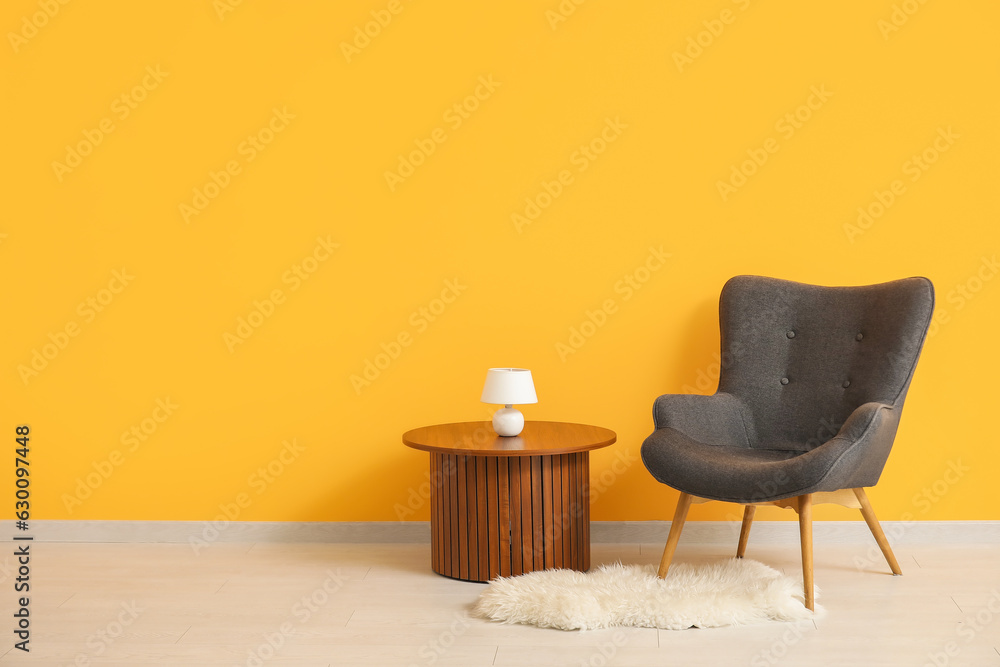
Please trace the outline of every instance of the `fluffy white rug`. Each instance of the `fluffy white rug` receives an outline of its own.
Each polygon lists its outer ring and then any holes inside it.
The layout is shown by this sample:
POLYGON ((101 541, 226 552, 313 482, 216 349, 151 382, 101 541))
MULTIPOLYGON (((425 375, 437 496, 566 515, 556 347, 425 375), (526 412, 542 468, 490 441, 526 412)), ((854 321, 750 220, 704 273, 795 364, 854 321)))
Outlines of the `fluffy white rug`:
MULTIPOLYGON (((680 563, 673 565, 666 579, 658 579, 655 566, 611 564, 586 573, 569 570, 546 570, 515 577, 494 579, 482 594, 473 611, 479 616, 507 623, 517 623, 568 630, 598 629, 619 626, 650 627, 675 630, 761 623, 769 621, 790 621, 815 617, 804 605, 801 577, 797 581, 757 561, 734 558, 715 563, 695 565, 680 563)), ((816 604, 817 614, 823 609, 816 604)))

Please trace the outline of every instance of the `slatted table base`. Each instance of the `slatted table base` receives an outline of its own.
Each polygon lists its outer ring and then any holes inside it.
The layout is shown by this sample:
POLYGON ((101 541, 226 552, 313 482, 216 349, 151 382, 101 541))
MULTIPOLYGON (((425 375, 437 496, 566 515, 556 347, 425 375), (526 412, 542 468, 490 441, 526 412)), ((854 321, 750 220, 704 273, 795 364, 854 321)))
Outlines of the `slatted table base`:
POLYGON ((430 452, 431 490, 432 569, 439 574, 463 580, 486 582, 497 576, 512 576, 543 569, 564 568, 586 571, 590 566, 589 503, 587 487, 589 479, 589 452, 554 455, 526 456, 468 456, 430 452))

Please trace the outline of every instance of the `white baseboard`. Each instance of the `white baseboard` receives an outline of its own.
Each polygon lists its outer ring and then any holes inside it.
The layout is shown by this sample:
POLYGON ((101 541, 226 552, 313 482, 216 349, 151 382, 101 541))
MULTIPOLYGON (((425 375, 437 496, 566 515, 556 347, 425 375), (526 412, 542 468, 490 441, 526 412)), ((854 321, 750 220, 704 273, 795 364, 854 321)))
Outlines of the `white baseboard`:
MULTIPOLYGON (((1000 544, 1000 521, 886 521, 881 523, 888 540, 894 544, 945 544, 953 542, 965 544, 1000 544)), ((592 522, 591 542, 632 543, 664 543, 671 523, 667 521, 627 522, 592 522)), ((687 544, 732 545, 738 541, 741 523, 737 521, 689 521, 684 524, 682 540, 687 544)), ((818 544, 875 543, 865 521, 813 521, 813 540, 818 544)), ((797 521, 754 521, 751 531, 751 541, 756 544, 799 544, 799 527, 797 521)))
MULTIPOLYGON (((248 522, 136 521, 38 520, 31 523, 31 534, 37 542, 128 543, 250 542, 389 543, 430 543, 429 522, 248 522)), ((895 544, 1000 544, 1000 521, 937 521, 897 522, 889 521, 882 524, 889 541, 895 544)), ((670 523, 665 521, 595 521, 591 523, 592 543, 657 543, 665 541, 670 523)), ((696 522, 685 523, 683 539, 686 544, 731 545, 737 541, 740 522, 714 521, 696 522)), ((814 543, 869 543, 873 538, 863 521, 816 521, 814 525, 814 543)), ((766 544, 798 544, 798 523, 794 521, 756 521, 752 529, 752 542, 766 544)))

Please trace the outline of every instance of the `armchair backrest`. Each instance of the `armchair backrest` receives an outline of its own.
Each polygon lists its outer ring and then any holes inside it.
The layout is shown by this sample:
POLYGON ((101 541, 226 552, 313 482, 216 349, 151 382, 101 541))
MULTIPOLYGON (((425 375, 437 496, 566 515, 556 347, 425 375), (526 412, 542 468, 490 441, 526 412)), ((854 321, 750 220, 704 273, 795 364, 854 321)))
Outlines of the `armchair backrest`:
POLYGON ((718 390, 738 397, 749 413, 746 417, 751 446, 758 448, 808 450, 831 438, 856 407, 872 401, 893 406, 897 422, 931 319, 934 302, 933 286, 927 278, 914 277, 876 285, 853 287, 823 287, 758 276, 737 276, 725 283, 720 300, 720 321, 723 361, 718 390))

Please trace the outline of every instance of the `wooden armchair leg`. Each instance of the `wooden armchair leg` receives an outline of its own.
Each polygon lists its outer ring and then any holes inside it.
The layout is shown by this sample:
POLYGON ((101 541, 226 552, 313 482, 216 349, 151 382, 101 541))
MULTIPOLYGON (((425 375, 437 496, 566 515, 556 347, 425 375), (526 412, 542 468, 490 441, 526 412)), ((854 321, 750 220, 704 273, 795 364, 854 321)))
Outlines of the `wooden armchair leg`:
POLYGON ((685 520, 692 501, 692 495, 681 492, 670 529, 667 541, 659 567, 658 574, 659 578, 664 578, 668 571, 682 531, 685 520))
POLYGON ((747 504, 744 508, 744 512, 738 546, 737 553, 737 558, 743 558, 746 550, 751 526, 755 515, 756 506, 747 504))
POLYGON ((864 489, 856 487, 853 491, 861 506, 860 510, 866 522, 892 571, 894 575, 902 575, 901 569, 898 563, 876 516, 864 489))
POLYGON ((804 601, 807 609, 814 611, 813 553, 812 526, 812 494, 806 494, 798 497, 798 508, 802 562, 804 586, 804 601))

